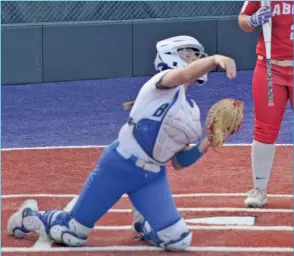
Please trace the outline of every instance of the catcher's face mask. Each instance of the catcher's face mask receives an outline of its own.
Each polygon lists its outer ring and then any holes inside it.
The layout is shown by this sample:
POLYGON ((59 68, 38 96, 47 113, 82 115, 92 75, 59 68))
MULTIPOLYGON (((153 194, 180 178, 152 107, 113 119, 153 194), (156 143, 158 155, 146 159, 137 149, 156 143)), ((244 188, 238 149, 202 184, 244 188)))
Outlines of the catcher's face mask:
POLYGON ((157 42, 156 46, 157 54, 155 62, 155 67, 157 71, 162 71, 162 65, 170 69, 186 67, 191 62, 206 55, 204 51, 204 48, 200 42, 196 39, 192 37, 188 36, 177 36, 171 38, 165 39, 157 42))
MULTIPOLYGON (((155 67, 157 71, 162 71, 168 69, 182 68, 187 66, 192 62, 196 60, 207 56, 201 43, 196 39, 192 37, 188 36, 178 36, 170 38, 160 41, 156 44, 157 54, 155 61, 155 67)), ((194 82, 199 85, 204 84, 207 80, 207 76, 206 75, 194 82)))
POLYGON ((178 49, 178 53, 180 58, 185 62, 188 64, 189 64, 196 60, 207 56, 207 54, 203 52, 202 53, 199 49, 195 48, 187 47, 189 48, 184 48, 178 49))

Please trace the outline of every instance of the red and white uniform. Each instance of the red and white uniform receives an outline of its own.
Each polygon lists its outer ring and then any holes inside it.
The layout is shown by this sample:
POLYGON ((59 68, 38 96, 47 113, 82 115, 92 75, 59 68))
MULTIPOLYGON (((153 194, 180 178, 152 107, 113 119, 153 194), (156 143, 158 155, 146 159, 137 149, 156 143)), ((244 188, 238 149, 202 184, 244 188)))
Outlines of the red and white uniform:
MULTIPOLYGON (((272 50, 272 59, 283 60, 293 60, 293 54, 294 22, 293 18, 294 12, 294 8, 293 1, 271 1, 271 9, 273 13, 272 22, 272 40, 271 44, 272 50)), ((261 1, 246 1, 243 6, 241 13, 246 14, 250 16, 254 14, 261 6, 261 1)), ((257 54, 265 57, 265 46, 264 42, 263 33, 261 33, 257 46, 256 52, 257 54)))
MULTIPOLYGON (((275 143, 279 132, 282 119, 289 98, 293 109, 293 66, 282 66, 280 64, 275 64, 275 60, 283 61, 284 60, 293 61, 294 25, 293 26, 294 5, 294 1, 271 1, 270 3, 273 14, 271 25, 272 29, 271 56, 273 61, 272 68, 272 73, 274 100, 274 107, 268 107, 268 87, 266 66, 265 57, 265 45, 262 30, 256 48, 257 60, 253 78, 253 92, 255 116, 254 135, 254 140, 264 143, 269 144, 275 143)), ((241 13, 251 16, 261 7, 261 1, 246 1, 243 6, 241 13)))

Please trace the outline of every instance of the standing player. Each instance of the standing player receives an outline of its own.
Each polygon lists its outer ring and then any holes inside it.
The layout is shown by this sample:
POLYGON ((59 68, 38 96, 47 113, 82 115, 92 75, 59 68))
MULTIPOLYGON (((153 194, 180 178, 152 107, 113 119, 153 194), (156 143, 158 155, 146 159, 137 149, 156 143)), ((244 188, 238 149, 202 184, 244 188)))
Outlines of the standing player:
MULTIPOLYGON (((176 168, 184 168, 196 162, 206 152, 210 145, 214 146, 218 143, 209 137, 200 142, 202 132, 199 109, 194 101, 191 105, 186 98, 186 91, 191 84, 196 82, 218 65, 225 69, 228 77, 233 78, 236 74, 235 62, 231 58, 219 55, 201 58, 204 54, 204 50, 201 44, 195 39, 188 36, 178 36, 157 43, 157 55, 154 67, 161 72, 154 76, 142 87, 132 108, 129 120, 121 129, 117 140, 104 150, 95 168, 88 178, 75 205, 69 213, 57 210, 39 211, 35 200, 28 201, 8 220, 8 233, 17 237, 23 236, 30 232, 42 230, 54 241, 70 246, 79 246, 87 242, 88 234, 96 223, 124 194, 128 195, 135 208, 133 214, 134 220, 133 229, 141 239, 149 241, 158 246, 171 251, 181 251, 188 247, 192 240, 192 234, 179 214, 177 210, 169 187, 165 165, 170 159, 176 168), (196 146, 186 147, 195 142, 196 146)), ((216 117, 223 113, 224 123, 217 118, 221 126, 217 126, 212 114, 211 128, 223 128, 220 138, 228 136, 238 128, 242 119, 243 105, 233 100, 227 100, 228 105, 221 108, 221 104, 215 104, 210 113, 215 109, 216 117)), ((218 133, 218 129, 210 129, 214 135, 218 133)))
POLYGON ((274 97, 274 106, 268 106, 268 89, 265 46, 263 35, 261 31, 256 50, 257 56, 257 61, 254 72, 253 81, 253 93, 255 118, 254 129, 254 137, 251 154, 254 189, 250 191, 248 197, 245 201, 246 207, 263 207, 267 201, 266 196, 267 186, 275 154, 275 144, 280 128, 285 108, 289 99, 293 110, 293 47, 294 31, 293 18, 294 8, 293 1, 271 1, 269 6, 262 6, 262 1, 246 1, 238 18, 239 26, 246 32, 251 32, 257 27, 268 22, 272 19, 271 23, 272 31, 272 40, 271 44, 273 93, 274 97))

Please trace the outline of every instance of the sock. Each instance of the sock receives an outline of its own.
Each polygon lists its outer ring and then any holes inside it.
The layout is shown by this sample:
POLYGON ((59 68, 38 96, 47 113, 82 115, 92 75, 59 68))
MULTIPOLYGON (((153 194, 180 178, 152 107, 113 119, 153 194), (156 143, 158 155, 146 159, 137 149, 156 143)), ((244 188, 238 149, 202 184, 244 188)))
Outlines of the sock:
POLYGON ((252 166, 253 178, 254 188, 266 189, 270 174, 273 163, 275 152, 275 144, 265 144, 254 140, 253 142, 251 154, 252 166))

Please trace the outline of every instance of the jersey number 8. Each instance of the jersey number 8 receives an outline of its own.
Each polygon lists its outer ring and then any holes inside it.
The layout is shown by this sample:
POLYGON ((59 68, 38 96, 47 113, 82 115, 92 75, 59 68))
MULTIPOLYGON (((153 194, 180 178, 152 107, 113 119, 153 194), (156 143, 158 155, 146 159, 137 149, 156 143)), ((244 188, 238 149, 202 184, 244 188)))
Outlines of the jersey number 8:
POLYGON ((161 117, 166 111, 169 106, 169 103, 165 103, 163 104, 154 112, 153 116, 157 117, 161 117))

